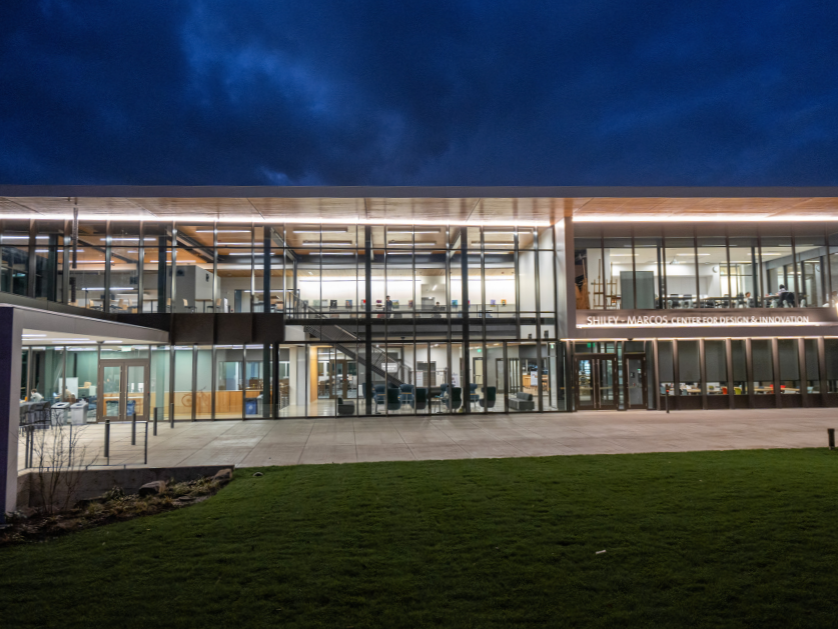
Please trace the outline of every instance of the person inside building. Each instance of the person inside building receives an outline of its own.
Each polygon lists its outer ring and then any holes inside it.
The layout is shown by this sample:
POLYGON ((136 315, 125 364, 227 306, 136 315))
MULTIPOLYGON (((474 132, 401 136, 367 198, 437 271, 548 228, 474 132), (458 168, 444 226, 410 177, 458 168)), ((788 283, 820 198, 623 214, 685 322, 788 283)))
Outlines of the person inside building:
POLYGON ((44 398, 37 390, 38 389, 32 389, 31 393, 30 394, 30 401, 33 402, 41 402, 45 399, 44 398))
POLYGON ((794 294, 786 289, 785 285, 780 284, 777 295, 779 303, 779 307, 795 307, 795 299, 794 294))

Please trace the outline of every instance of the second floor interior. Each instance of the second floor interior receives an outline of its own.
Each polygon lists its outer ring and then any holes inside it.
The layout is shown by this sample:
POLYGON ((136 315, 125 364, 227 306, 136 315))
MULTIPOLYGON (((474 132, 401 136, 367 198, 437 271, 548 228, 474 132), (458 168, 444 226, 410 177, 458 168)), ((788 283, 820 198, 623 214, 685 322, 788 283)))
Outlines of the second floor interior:
POLYGON ((452 226, 219 223, 79 221, 77 237, 72 233, 72 221, 3 220, 0 291, 54 301, 89 310, 114 313, 281 313, 294 318, 313 319, 325 317, 436 320, 468 316, 488 319, 522 317, 554 319, 557 305, 554 227, 548 226, 470 227, 452 226))
MULTIPOLYGON (((211 313, 280 313, 296 323, 337 319, 381 327, 374 337, 422 336, 420 329, 449 325, 447 338, 459 337, 477 320, 480 335, 509 338, 557 338, 570 310, 692 310, 707 313, 707 309, 834 308, 838 291, 838 224, 834 197, 751 197, 709 198, 699 197, 642 197, 364 198, 349 196, 309 199, 104 197, 2 197, 6 201, 33 211, 29 216, 4 214, 0 223, 0 292, 60 303, 84 311, 116 314, 211 313), (66 211, 80 205, 86 210, 76 224, 66 211)), ((318 337, 339 341, 340 330, 318 337)))
POLYGON ((827 221, 751 222, 578 223, 574 224, 575 248, 576 304, 578 309, 593 310, 748 308, 834 308, 838 291, 838 223, 827 221))

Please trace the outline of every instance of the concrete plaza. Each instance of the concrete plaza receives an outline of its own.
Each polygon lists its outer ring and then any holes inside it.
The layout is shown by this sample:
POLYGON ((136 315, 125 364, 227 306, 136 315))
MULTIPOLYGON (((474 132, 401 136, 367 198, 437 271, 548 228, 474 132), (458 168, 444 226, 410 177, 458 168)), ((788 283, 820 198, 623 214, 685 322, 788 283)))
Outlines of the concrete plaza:
MULTIPOLYGON (((244 466, 259 466, 412 460, 454 459, 741 449, 826 447, 828 427, 838 427, 838 408, 761 410, 652 412, 644 411, 549 414, 481 415, 378 418, 329 418, 200 422, 177 422, 174 428, 161 423, 156 438, 149 427, 147 466, 160 467, 218 464, 244 466)), ((137 446, 130 446, 130 426, 123 424, 111 428, 110 464, 143 465, 143 425, 138 426, 137 446)), ((83 427, 78 442, 86 447, 85 462, 106 463, 103 455, 104 429, 102 424, 83 427)), ((19 468, 24 467, 23 443, 20 444, 19 468)))

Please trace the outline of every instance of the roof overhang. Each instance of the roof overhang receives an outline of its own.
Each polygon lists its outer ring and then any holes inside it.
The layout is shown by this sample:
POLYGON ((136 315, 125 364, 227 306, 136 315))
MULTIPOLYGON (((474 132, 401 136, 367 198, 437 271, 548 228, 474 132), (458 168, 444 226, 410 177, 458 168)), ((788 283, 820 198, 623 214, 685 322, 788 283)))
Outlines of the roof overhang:
POLYGON ((6 186, 0 186, 0 218, 69 219, 77 206, 82 220, 158 220, 248 222, 395 224, 549 225, 566 216, 578 221, 717 221, 721 220, 752 221, 838 220, 838 187, 359 187, 111 186, 6 186))

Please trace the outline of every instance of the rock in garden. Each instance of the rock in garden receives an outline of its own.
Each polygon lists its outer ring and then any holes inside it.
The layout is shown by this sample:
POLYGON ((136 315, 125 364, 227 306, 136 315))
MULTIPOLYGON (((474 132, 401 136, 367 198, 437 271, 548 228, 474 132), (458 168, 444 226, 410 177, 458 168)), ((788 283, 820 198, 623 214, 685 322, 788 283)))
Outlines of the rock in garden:
POLYGON ((165 481, 159 480, 144 484, 138 491, 140 497, 164 494, 167 485, 165 481))
POLYGON ((212 477, 212 482, 226 483, 232 480, 233 471, 229 468, 220 470, 212 477))

